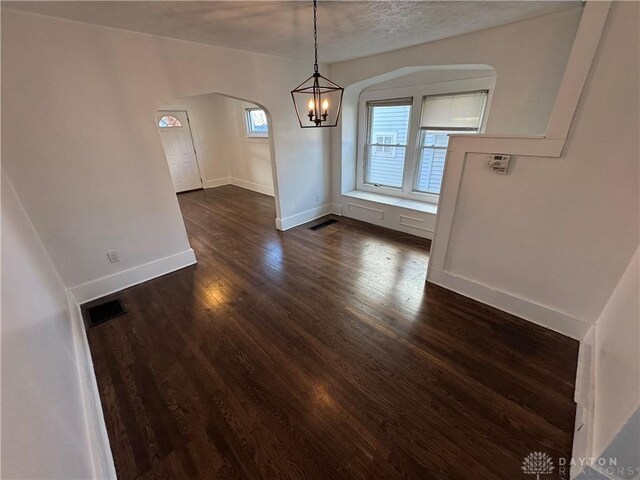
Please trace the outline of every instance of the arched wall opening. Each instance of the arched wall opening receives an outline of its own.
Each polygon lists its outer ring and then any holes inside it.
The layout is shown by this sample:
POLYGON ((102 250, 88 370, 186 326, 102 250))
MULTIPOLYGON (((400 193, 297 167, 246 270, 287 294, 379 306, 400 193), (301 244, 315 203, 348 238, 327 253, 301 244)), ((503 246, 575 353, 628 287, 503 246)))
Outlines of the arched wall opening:
MULTIPOLYGON (((213 188, 224 185, 234 185, 274 197, 277 218, 280 218, 280 199, 278 191, 277 170, 273 137, 273 125, 271 113, 265 106, 253 100, 217 92, 212 92, 169 100, 159 106, 156 120, 172 112, 185 112, 188 119, 198 173, 201 180, 195 188, 213 188), (262 113, 266 116, 266 129, 261 121, 262 113)), ((159 131, 171 173, 175 184, 180 171, 175 172, 175 165, 171 165, 170 148, 164 134, 170 130, 159 127, 159 131)), ((186 184, 175 189, 189 190, 193 184, 186 184)))

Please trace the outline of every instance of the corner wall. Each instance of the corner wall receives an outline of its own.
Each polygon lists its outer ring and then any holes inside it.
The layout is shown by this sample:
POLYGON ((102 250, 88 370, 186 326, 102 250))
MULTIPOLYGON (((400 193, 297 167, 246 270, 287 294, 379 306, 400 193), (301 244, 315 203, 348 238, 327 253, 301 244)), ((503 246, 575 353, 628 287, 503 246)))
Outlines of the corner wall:
POLYGON ((190 126, 200 172, 204 188, 225 184, 229 176, 228 164, 219 156, 219 143, 222 137, 220 133, 224 126, 220 122, 221 118, 218 114, 221 108, 221 96, 214 94, 203 94, 169 101, 160 106, 159 110, 186 110, 189 118, 190 126))
MULTIPOLYGON (((595 368, 592 457, 600 457, 623 426, 640 406, 640 270, 640 253, 637 249, 625 272, 611 296, 596 323, 594 357, 595 368)), ((636 418, 634 427, 636 432, 634 445, 627 445, 629 451, 640 452, 640 444, 637 439, 640 426, 636 418)), ((640 468, 639 463, 635 467, 640 468)))
POLYGON ((93 461, 93 453, 85 413, 83 387, 79 375, 74 328, 65 287, 24 211, 13 187, 6 176, 2 173, 1 196, 2 221, 1 316, 1 334, 2 444, 0 477, 15 479, 53 478, 70 479, 96 478, 93 461))
POLYGON ((246 131, 246 121, 244 113, 246 108, 260 108, 258 105, 215 93, 211 93, 173 100, 162 105, 160 110, 184 110, 188 112, 193 139, 204 189, 222 185, 231 184, 275 197, 270 141, 270 137, 248 137, 246 131))
POLYGON ((582 7, 455 37, 390 52, 330 65, 330 77, 346 89, 340 126, 331 133, 331 186, 332 202, 338 210, 348 203, 360 205, 369 211, 368 218, 359 218, 373 223, 384 222, 386 216, 391 220, 386 226, 431 238, 434 221, 428 215, 388 207, 342 196, 355 188, 356 180, 357 131, 358 125, 358 98, 361 91, 370 84, 388 81, 398 76, 410 74, 419 77, 418 71, 430 68, 491 67, 497 76, 485 132, 489 133, 520 134, 542 134, 545 130, 581 16, 582 7), (411 217, 410 226, 402 226, 402 214, 411 217))
POLYGON ((245 109, 255 107, 257 105, 227 97, 221 97, 222 114, 226 120, 224 126, 221 130, 221 153, 228 166, 230 183, 239 186, 268 195, 274 196, 274 189, 271 165, 270 138, 248 137, 246 133, 245 109))
POLYGON ((470 138, 452 137, 440 202, 436 236, 429 267, 429 280, 578 339, 582 338, 600 314, 638 245, 640 228, 638 202, 640 198, 639 86, 640 80, 640 4, 614 1, 606 18, 606 2, 589 2, 585 8, 606 20, 599 44, 591 45, 598 40, 600 26, 586 22, 576 54, 582 78, 574 71, 568 72, 563 93, 582 94, 576 109, 562 114, 567 121, 568 137, 562 138, 528 137, 521 138, 481 136, 470 138), (494 175, 485 165, 490 152, 515 155, 508 175, 494 175), (595 57, 582 51, 585 44, 595 49, 595 57), (583 90, 581 83, 589 73, 583 90))
POLYGON ((270 110, 277 175, 275 186, 279 193, 278 216, 283 219, 303 214, 329 202, 328 133, 299 128, 288 91, 309 74, 310 65, 292 60, 120 30, 12 10, 2 6, 2 156, 9 175, 65 284, 73 287, 80 303, 194 262, 155 123, 155 111, 165 101, 214 91, 239 98, 250 98, 270 110), (109 264, 104 253, 116 249, 120 252, 120 263, 109 264))

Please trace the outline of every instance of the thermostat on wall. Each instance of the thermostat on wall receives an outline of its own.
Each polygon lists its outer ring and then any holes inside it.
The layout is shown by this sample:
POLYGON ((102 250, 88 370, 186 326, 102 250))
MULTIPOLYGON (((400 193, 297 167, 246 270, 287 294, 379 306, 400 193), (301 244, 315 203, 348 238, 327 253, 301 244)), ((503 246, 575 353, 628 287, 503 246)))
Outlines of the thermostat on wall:
POLYGON ((510 155, 493 154, 488 157, 488 164, 491 170, 496 173, 501 174, 507 174, 510 159, 510 155))

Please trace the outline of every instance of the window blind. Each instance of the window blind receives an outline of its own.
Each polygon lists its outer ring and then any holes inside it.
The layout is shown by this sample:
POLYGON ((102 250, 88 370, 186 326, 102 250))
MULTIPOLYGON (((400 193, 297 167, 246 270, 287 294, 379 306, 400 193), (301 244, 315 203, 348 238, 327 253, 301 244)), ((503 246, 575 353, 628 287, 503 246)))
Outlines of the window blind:
POLYGON ((369 108, 378 106, 382 107, 383 106, 400 106, 411 105, 413 101, 413 97, 406 97, 404 98, 388 99, 371 101, 367 102, 367 107, 369 108))
POLYGON ((427 130, 468 131, 478 131, 482 121, 482 117, 487 96, 487 91, 430 96, 424 97, 420 129, 427 130))

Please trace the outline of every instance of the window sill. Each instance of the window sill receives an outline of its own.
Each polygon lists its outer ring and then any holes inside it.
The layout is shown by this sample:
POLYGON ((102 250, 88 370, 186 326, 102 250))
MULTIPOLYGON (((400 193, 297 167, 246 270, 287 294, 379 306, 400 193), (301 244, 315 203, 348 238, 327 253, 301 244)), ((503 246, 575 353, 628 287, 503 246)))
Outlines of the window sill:
POLYGON ((436 215, 438 206, 436 204, 424 202, 403 198, 357 190, 353 190, 342 194, 343 196, 353 198, 369 201, 376 203, 388 205, 436 215))
POLYGON ((267 134, 247 134, 244 136, 248 139, 260 139, 267 140, 269 139, 269 135, 267 134))

